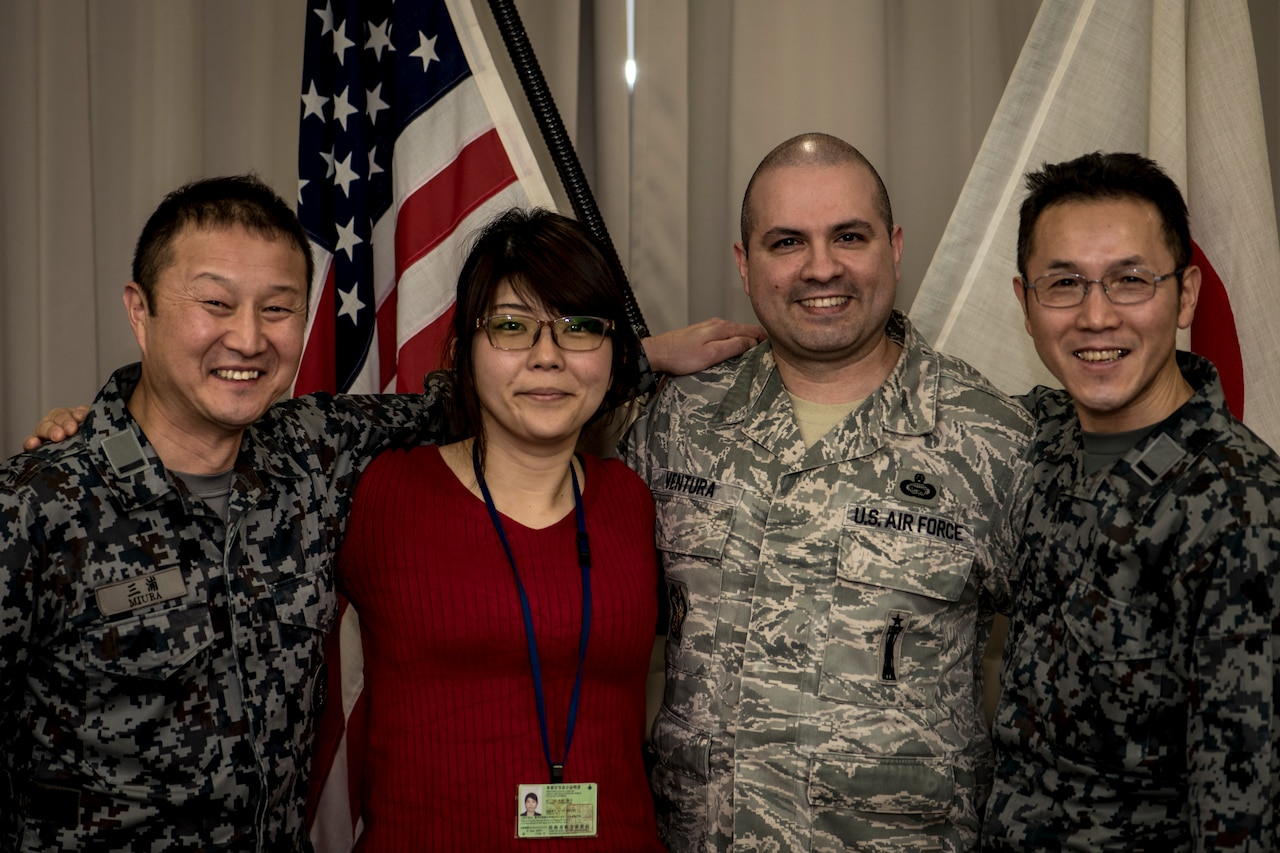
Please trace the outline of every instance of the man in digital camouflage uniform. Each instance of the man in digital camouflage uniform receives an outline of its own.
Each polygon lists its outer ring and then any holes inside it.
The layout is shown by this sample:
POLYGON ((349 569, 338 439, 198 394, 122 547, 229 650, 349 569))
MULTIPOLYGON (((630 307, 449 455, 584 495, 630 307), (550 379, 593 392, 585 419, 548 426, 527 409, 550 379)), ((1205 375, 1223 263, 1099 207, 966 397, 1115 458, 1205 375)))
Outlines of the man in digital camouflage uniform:
POLYGON ((770 341, 706 373, 670 380, 624 441, 623 456, 650 483, 657 501, 657 538, 666 573, 670 607, 665 698, 652 732, 657 762, 652 779, 664 839, 673 851, 969 850, 975 847, 990 774, 991 749, 980 707, 982 655, 994 607, 1008 606, 1013 555, 1025 505, 1023 454, 1031 424, 1025 412, 966 365, 930 349, 893 305, 903 239, 880 179, 859 152, 834 137, 811 133, 785 142, 764 159, 749 184, 743 202, 742 242, 734 247, 743 283, 770 341))
POLYGON ((142 352, 142 364, 119 369, 103 388, 75 439, 11 459, 0 470, 0 745, 0 850, 295 850, 304 848, 303 809, 313 718, 322 691, 321 644, 336 615, 330 560, 339 540, 359 469, 387 442, 431 438, 424 397, 315 397, 269 407, 291 384, 301 352, 312 261, 308 241, 287 205, 255 178, 200 181, 170 194, 152 216, 140 237, 124 302, 142 352))
MULTIPOLYGON (((73 440, 8 460, 0 472, 0 850, 307 850, 303 814, 314 721, 323 690, 321 642, 336 617, 331 567, 360 471, 382 446, 442 438, 449 390, 435 379, 427 394, 366 397, 315 395, 271 405, 290 385, 301 355, 312 263, 308 241, 288 206, 255 178, 224 178, 198 182, 171 194, 150 218, 139 241, 125 303, 143 361, 113 374, 80 427, 69 410, 57 410, 39 424, 38 437, 73 440)), ((656 369, 694 370, 747 348, 759 330, 716 319, 644 340, 656 369)))
POLYGON ((1191 324, 1202 278, 1193 257, 1186 206, 1176 184, 1148 159, 1132 154, 1092 154, 1030 174, 1021 216, 1015 289, 1039 355, 1066 391, 1037 388, 1026 398, 1038 422, 1032 445, 1034 496, 1004 663, 994 732, 998 756, 995 787, 984 832, 984 848, 995 850, 1280 851, 1280 459, 1228 411, 1215 369, 1205 358, 1175 351, 1175 331, 1191 324))

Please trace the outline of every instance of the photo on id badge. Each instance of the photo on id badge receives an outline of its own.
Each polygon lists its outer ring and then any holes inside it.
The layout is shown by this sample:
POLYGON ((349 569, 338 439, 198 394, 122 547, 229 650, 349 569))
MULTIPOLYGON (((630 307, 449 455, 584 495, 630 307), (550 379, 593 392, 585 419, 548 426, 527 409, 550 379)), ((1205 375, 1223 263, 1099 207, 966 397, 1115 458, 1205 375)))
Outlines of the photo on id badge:
POLYGON ((518 786, 517 803, 516 838, 591 837, 597 836, 596 783, 577 783, 573 784, 531 784, 518 786))

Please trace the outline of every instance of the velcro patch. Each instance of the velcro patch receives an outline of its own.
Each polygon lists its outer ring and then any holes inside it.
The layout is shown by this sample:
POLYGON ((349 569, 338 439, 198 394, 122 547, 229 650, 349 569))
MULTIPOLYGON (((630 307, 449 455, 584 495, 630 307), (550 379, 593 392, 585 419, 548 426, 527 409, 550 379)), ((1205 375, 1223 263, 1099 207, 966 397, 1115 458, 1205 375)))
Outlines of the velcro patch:
POLYGON ((1149 485, 1153 485, 1178 463, 1186 454, 1184 450, 1166 434, 1160 434, 1150 445, 1133 465, 1133 470, 1139 474, 1149 485))

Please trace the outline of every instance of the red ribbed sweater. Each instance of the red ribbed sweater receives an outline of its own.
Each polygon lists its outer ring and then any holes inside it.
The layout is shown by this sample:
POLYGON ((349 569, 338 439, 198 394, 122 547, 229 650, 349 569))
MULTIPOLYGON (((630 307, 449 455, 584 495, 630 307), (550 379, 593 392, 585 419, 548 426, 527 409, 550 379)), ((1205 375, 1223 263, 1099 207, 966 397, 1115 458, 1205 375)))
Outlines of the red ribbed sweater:
MULTIPOLYGON (((607 851, 661 851, 642 759, 645 712, 644 684, 656 621, 657 560, 653 544, 653 503, 647 487, 622 462, 586 457, 584 504, 591 547, 593 615, 576 728, 565 768, 565 782, 598 782, 598 838, 516 840, 517 786, 548 781, 525 635, 515 580, 484 504, 461 485, 433 446, 381 453, 361 478, 339 563, 339 582, 361 617, 369 730, 361 793, 364 830, 359 846, 366 851, 607 851)), ((575 550, 576 525, 573 513, 550 527, 536 531, 504 517, 503 524, 530 601, 543 674, 552 756, 563 756, 568 705, 577 668, 582 605, 581 577, 575 550)))

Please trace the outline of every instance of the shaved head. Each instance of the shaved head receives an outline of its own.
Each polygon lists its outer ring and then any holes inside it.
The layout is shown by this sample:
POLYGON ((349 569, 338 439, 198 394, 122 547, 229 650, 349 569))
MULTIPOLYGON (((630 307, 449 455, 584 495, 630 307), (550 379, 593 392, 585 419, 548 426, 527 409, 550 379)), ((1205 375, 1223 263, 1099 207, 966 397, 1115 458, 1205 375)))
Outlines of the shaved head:
POLYGON ((806 133, 788 139, 769 152, 757 167, 747 185, 741 209, 741 239, 744 249, 748 248, 753 223, 752 202, 753 188, 761 175, 774 169, 795 166, 832 166, 856 164, 866 169, 873 178, 877 189, 875 202, 877 210, 884 222, 887 231, 892 232, 893 220, 889 198, 883 182, 871 163, 855 147, 836 137, 823 133, 806 133))

